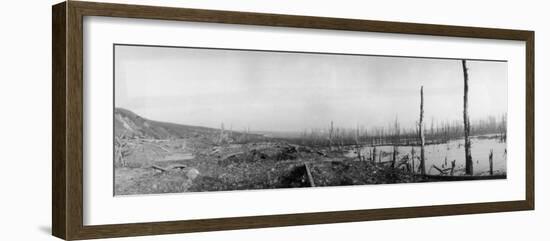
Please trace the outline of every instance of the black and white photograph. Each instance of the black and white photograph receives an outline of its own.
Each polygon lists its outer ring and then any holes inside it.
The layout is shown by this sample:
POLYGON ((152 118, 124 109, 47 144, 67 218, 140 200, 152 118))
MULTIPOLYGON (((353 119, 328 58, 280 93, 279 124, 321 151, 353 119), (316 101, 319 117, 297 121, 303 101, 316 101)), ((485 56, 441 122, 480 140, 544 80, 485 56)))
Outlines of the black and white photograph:
POLYGON ((2 23, 0 109, 1 175, 0 240, 53 241, 57 240, 260 241, 301 240, 329 241, 396 240, 401 241, 536 240, 549 236, 550 206, 550 161, 545 161, 550 132, 550 80, 550 36, 548 3, 544 1, 423 1, 245 0, 219 1, 124 0, 3 1, 2 23))
POLYGON ((113 48, 114 72, 113 164, 114 168, 114 195, 124 195, 339 186, 457 181, 483 181, 507 178, 507 118, 508 94, 507 60, 434 58, 415 56, 387 56, 379 55, 206 48, 179 46, 159 46, 115 44, 113 48))

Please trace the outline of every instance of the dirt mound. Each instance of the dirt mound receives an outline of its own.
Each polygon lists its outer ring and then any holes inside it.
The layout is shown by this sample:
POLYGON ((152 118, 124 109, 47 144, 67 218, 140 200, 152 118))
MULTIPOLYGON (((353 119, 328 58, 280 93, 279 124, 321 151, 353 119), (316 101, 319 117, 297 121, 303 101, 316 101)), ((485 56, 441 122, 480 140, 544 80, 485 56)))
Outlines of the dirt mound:
POLYGON ((370 162, 364 162, 345 160, 347 161, 335 162, 319 162, 311 164, 310 166, 313 178, 317 186, 335 186, 352 185, 375 184, 402 183, 413 182, 413 175, 400 169, 394 169, 386 165, 380 164, 374 164, 370 162))
POLYGON ((224 150, 218 150, 213 151, 219 158, 218 164, 225 166, 247 162, 249 163, 261 161, 284 161, 300 159, 302 155, 295 146, 288 145, 283 143, 255 143, 250 145, 244 145, 240 148, 227 148, 224 150))

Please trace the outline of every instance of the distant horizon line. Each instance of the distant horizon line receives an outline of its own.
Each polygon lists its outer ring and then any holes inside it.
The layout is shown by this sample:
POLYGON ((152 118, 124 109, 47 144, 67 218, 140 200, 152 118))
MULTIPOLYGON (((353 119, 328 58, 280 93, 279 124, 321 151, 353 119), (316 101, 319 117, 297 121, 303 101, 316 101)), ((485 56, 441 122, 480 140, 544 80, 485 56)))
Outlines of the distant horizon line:
MULTIPOLYGON (((225 126, 226 122, 220 122, 220 126, 210 126, 191 124, 172 121, 159 120, 155 119, 151 119, 147 117, 137 113, 133 110, 123 107, 118 107, 114 106, 113 111, 113 119, 116 109, 120 109, 128 111, 140 117, 150 121, 160 122, 173 124, 180 125, 198 127, 216 129, 221 129, 221 124, 224 124, 224 128, 226 131, 241 132, 243 133, 248 131, 252 133, 258 134, 267 133, 277 133, 300 134, 306 131, 320 130, 322 131, 331 126, 330 125, 331 121, 327 121, 328 125, 324 128, 309 127, 299 130, 260 130, 262 129, 255 130, 247 129, 246 126, 244 130, 240 129, 234 129, 230 126, 234 126, 229 122, 229 126, 225 126)), ((369 130, 381 128, 385 130, 389 129, 388 126, 380 126, 382 125, 375 126, 359 125, 356 127, 344 127, 335 125, 334 127, 338 129, 346 130, 347 131, 351 130, 355 130, 359 127, 363 130, 369 130)), ((497 116, 491 115, 484 118, 477 118, 472 121, 470 118, 470 123, 473 124, 477 121, 485 120, 492 117, 501 117, 505 115, 507 116, 507 111, 497 116)), ((432 123, 448 123, 450 124, 458 122, 462 124, 462 119, 457 119, 449 121, 449 120, 443 122, 441 121, 436 121, 432 123)), ((416 124, 413 124, 413 127, 409 128, 400 128, 400 130, 410 130, 415 128, 416 124)), ((430 119, 429 124, 426 120, 424 127, 428 127, 432 124, 430 119)), ((387 122, 393 124, 395 120, 387 122)), ((250 125, 247 126, 250 128, 250 125)))

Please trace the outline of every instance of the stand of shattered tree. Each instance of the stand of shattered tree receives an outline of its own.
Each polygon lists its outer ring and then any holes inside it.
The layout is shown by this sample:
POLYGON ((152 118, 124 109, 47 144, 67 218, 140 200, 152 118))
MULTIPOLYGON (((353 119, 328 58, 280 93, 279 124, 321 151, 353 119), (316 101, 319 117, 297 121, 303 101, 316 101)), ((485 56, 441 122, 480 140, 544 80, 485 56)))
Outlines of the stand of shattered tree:
POLYGON ((128 110, 120 108, 115 109, 114 157, 115 163, 115 195, 157 193, 237 190, 377 184, 494 179, 506 178, 506 115, 470 121, 468 110, 468 80, 467 60, 462 60, 464 87, 462 120, 448 121, 425 120, 424 86, 420 86, 420 103, 417 121, 411 129, 402 128, 398 118, 387 126, 370 126, 358 124, 353 128, 343 128, 333 121, 328 122, 325 128, 314 128, 304 129, 297 135, 285 137, 275 137, 250 130, 249 126, 240 131, 236 131, 222 123, 219 129, 162 122, 146 119, 128 110))

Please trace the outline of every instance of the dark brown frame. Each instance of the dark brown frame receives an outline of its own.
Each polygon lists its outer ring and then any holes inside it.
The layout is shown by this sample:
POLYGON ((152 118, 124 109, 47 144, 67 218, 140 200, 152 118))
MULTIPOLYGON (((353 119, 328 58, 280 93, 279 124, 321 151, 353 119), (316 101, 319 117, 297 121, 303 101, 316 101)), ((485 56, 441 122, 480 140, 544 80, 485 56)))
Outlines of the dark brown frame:
POLYGON ((69 1, 52 6, 52 132, 52 232, 54 236, 68 240, 179 233, 237 229, 257 228, 392 219, 528 210, 534 210, 534 79, 534 32, 530 31, 393 22, 255 13, 130 5, 69 1), (342 211, 209 219, 143 223, 88 226, 83 225, 83 95, 83 16, 100 16, 204 22, 322 29, 444 36, 524 41, 526 45, 526 133, 526 187, 525 200, 464 204, 342 211))

